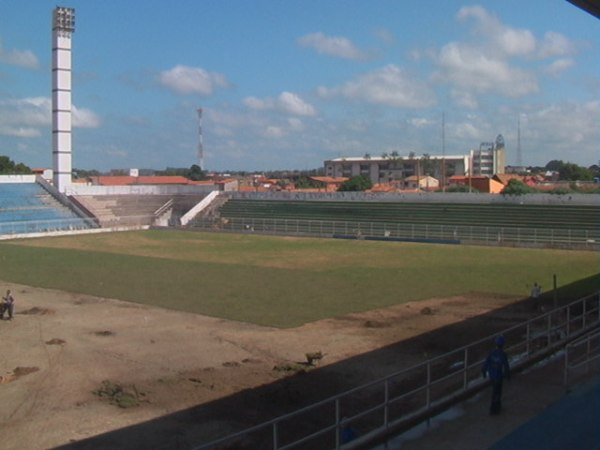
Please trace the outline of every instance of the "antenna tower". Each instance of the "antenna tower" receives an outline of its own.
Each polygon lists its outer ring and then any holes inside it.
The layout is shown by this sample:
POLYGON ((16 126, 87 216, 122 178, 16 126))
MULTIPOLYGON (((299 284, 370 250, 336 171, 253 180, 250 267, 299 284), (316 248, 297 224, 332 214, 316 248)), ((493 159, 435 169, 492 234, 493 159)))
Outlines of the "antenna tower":
POLYGON ((203 139, 202 128, 202 117, 203 111, 202 107, 197 109, 198 121, 198 143, 197 156, 201 170, 205 170, 204 163, 203 139))
POLYGON ((446 179, 445 160, 446 147, 445 144, 445 111, 443 111, 442 114, 442 166, 441 170, 442 180, 442 189, 444 193, 445 191, 446 179))
POLYGON ((520 119, 521 115, 519 113, 518 120, 517 141, 517 159, 516 164, 518 167, 522 166, 522 161, 521 140, 521 132, 520 119))

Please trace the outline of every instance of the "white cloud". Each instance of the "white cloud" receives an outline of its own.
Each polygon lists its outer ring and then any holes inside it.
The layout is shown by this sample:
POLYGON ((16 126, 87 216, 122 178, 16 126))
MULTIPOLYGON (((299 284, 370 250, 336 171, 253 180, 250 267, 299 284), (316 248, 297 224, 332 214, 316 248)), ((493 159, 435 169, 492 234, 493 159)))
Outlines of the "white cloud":
POLYGON ((573 54, 575 50, 575 45, 566 37, 560 33, 552 32, 546 32, 539 46, 539 55, 541 58, 563 56, 573 54))
POLYGON ((545 72, 549 75, 555 77, 559 75, 566 70, 567 70, 574 65, 574 61, 569 58, 562 58, 554 61, 545 68, 545 72))
POLYGON ((288 118, 287 122, 290 129, 291 130, 298 132, 303 131, 305 128, 304 123, 300 119, 296 117, 291 117, 293 118, 288 118))
POLYGON ((430 126, 436 123, 433 120, 425 118, 413 118, 409 120, 407 122, 417 128, 422 128, 430 126))
POLYGON ((178 65, 171 69, 161 72, 159 79, 160 83, 167 88, 179 94, 197 94, 205 96, 211 95, 216 89, 229 87, 230 85, 224 75, 207 71, 203 69, 181 65, 178 65))
POLYGON ((481 6, 470 6, 461 8, 456 17, 460 20, 465 20, 471 18, 475 19, 475 30, 477 34, 489 40, 492 47, 490 50, 494 49, 505 55, 513 56, 520 55, 529 55, 535 52, 536 46, 536 40, 532 32, 528 30, 512 28, 504 25, 494 16, 481 6))
POLYGON ((477 97, 472 93, 465 90, 457 89, 451 89, 450 95, 451 97, 457 105, 469 109, 474 109, 478 108, 479 104, 477 97))
POLYGON ((2 43, 0 40, 0 63, 18 66, 30 69, 36 69, 39 67, 39 63, 38 59, 32 51, 26 50, 5 50, 2 45, 2 43))
POLYGON ((296 94, 288 92, 282 92, 277 100, 277 104, 280 109, 291 114, 303 116, 314 116, 316 112, 313 106, 307 103, 303 100, 296 94))
POLYGON ((2 125, 0 127, 0 135, 4 136, 24 138, 29 138, 38 137, 42 134, 39 129, 28 127, 18 127, 2 125))
POLYGON ((326 97, 341 96, 352 100, 401 108, 421 108, 432 106, 436 101, 433 93, 426 84, 409 76, 400 68, 394 65, 389 65, 382 68, 362 75, 338 87, 330 88, 321 87, 317 90, 321 96, 326 97))
POLYGON ((316 116, 316 109, 311 105, 303 100, 301 97, 294 93, 284 91, 276 98, 269 98, 261 99, 254 97, 248 97, 243 100, 244 104, 249 108, 255 110, 275 110, 284 113, 300 116, 316 116))
POLYGON ((518 97, 537 92, 539 88, 536 77, 532 73, 520 68, 510 66, 506 60, 495 57, 478 48, 453 42, 446 45, 441 49, 436 61, 440 68, 439 72, 435 74, 435 78, 448 82, 468 92, 473 91, 480 93, 487 93, 492 92, 501 94, 511 97, 518 97))
POLYGON ((320 32, 304 35, 296 40, 301 47, 309 47, 314 49, 319 53, 344 59, 357 60, 362 60, 368 57, 366 53, 360 50, 348 39, 344 37, 334 36, 328 36, 320 32))
MULTIPOLYGON (((600 101, 596 100, 580 104, 574 103, 551 105, 528 114, 528 123, 527 127, 535 132, 539 140, 554 147, 558 146, 563 148, 566 153, 586 152, 585 148, 579 147, 583 142, 596 143, 600 141, 600 129, 598 125, 600 121, 600 101)), ((597 160, 597 144, 594 144, 586 150, 596 153, 592 161, 597 160)), ((561 159, 569 159, 565 157, 561 159)))
MULTIPOLYGON (((2 123, 0 130, 1 135, 17 137, 36 137, 41 135, 41 129, 52 126, 52 115, 51 111, 52 105, 51 99, 47 97, 30 97, 26 98, 0 101, 0 123, 2 123)), ((74 128, 95 128, 100 126, 101 121, 98 115, 89 109, 77 108, 74 104, 72 107, 72 123, 74 128)))
POLYGON ((101 125, 101 121, 98 115, 97 115, 92 111, 88 109, 82 108, 78 108, 73 105, 72 110, 72 119, 73 127, 80 128, 97 128, 101 125))
POLYGON ((249 108, 255 110, 265 110, 274 108, 275 102, 271 99, 260 99, 256 97, 251 96, 244 98, 243 103, 249 108))

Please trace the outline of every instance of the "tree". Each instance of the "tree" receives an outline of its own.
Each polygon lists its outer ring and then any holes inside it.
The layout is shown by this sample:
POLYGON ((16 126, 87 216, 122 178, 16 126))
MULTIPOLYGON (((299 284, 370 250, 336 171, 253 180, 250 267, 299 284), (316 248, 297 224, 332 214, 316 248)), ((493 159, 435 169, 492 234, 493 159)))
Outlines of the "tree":
POLYGON ((565 163, 561 160, 551 160, 546 164, 545 169, 549 171, 558 172, 564 164, 565 163))
POLYGON ((423 165, 423 171, 425 175, 427 175, 431 176, 433 172, 434 168, 434 162, 431 158, 431 155, 427 153, 424 153, 422 157, 423 165))
POLYGON ((341 184, 338 190, 341 191, 364 191, 372 187, 371 179, 363 175, 353 177, 341 184))
POLYGON ((8 156, 0 156, 0 174, 31 174, 32 172, 29 167, 22 163, 15 164, 15 162, 11 160, 8 156))
POLYGON ((502 191, 501 194, 506 195, 510 195, 517 196, 532 193, 539 192, 536 190, 528 186, 521 181, 516 179, 511 179, 506 186, 502 191))
POLYGON ((197 181, 202 180, 206 178, 205 174, 202 170, 199 165, 193 164, 190 168, 186 175, 187 178, 193 181, 197 181))
POLYGON ((560 179, 568 181, 579 181, 577 180, 588 181, 593 179, 592 174, 588 168, 581 167, 576 164, 570 163, 566 163, 558 170, 560 179))

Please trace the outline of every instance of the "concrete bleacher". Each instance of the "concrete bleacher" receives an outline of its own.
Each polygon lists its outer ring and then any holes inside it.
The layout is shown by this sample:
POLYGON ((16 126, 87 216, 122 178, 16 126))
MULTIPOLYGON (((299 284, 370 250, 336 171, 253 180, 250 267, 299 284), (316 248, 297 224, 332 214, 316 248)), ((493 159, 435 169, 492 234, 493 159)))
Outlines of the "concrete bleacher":
POLYGON ((0 235, 30 233, 90 228, 93 224, 86 217, 81 217, 73 210, 62 204, 38 183, 0 183, 0 235))
POLYGON ((494 196, 467 197, 460 199, 438 195, 434 197, 414 196, 410 198, 368 195, 351 198, 329 194, 311 197, 289 198, 285 195, 261 196, 231 195, 226 203, 219 207, 219 219, 197 218, 190 226, 203 229, 265 232, 271 234, 286 234, 344 238, 449 243, 468 243, 486 245, 507 245, 600 250, 600 203, 597 196, 559 198, 544 196, 517 199, 494 196))
POLYGON ((72 197, 76 202, 98 220, 101 227, 130 226, 149 226, 154 224, 157 212, 167 204, 171 208, 173 217, 179 217, 201 200, 206 194, 189 195, 185 194, 180 195, 164 194, 116 194, 112 195, 79 195, 72 197))
POLYGON ((313 201, 280 201, 231 199, 219 210, 222 218, 269 218, 311 220, 380 222, 395 224, 420 224, 458 226, 476 225, 481 226, 558 229, 593 230, 600 228, 600 210, 597 206, 579 205, 575 206, 565 205, 466 204, 454 203, 416 203, 400 202, 396 203, 313 201))

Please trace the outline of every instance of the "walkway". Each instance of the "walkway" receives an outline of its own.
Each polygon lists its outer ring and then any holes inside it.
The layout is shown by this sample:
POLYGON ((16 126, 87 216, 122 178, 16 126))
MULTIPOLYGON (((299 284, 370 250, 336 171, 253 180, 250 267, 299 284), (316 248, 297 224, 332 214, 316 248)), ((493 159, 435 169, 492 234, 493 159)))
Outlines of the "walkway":
POLYGON ((563 360, 559 357, 543 365, 515 375, 510 381, 505 383, 503 402, 503 412, 497 416, 488 415, 491 390, 486 390, 472 398, 432 420, 428 429, 424 424, 390 441, 387 446, 380 446, 373 450, 415 450, 444 449, 477 450, 485 449, 496 450, 554 450, 575 449, 600 450, 600 376, 597 370, 589 375, 579 379, 580 383, 567 389, 563 384, 562 368, 563 360))

